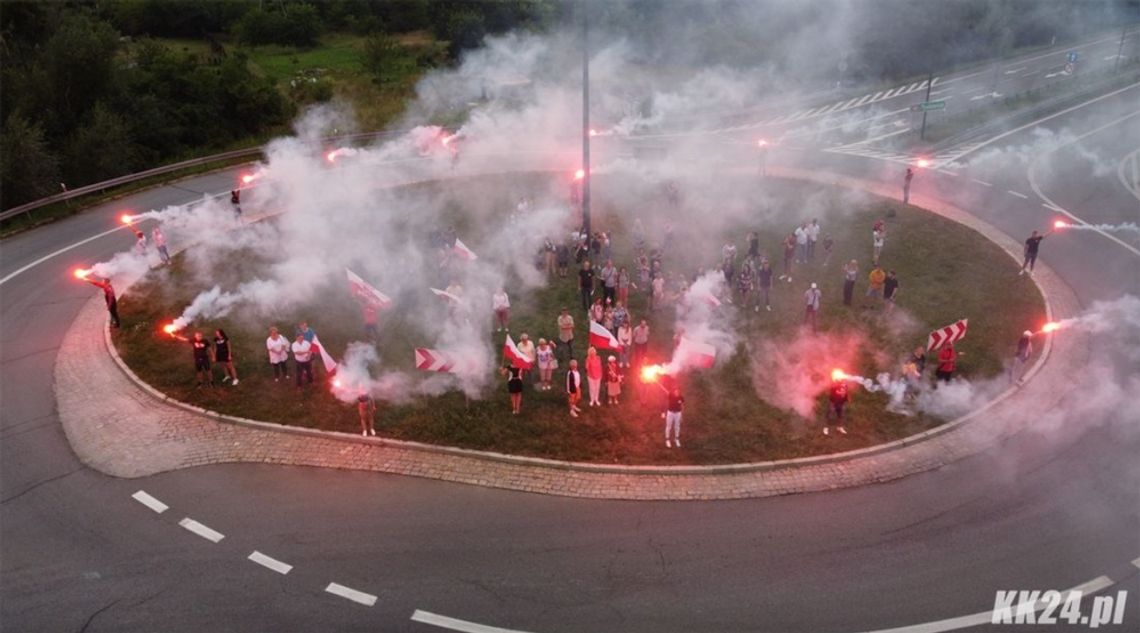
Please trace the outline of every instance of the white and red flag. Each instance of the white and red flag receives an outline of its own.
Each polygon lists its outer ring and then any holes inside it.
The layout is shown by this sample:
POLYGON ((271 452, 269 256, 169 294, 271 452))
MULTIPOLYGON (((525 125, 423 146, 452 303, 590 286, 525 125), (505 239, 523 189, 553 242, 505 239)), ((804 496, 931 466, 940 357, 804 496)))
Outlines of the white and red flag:
POLYGON ((710 306, 715 307, 719 307, 723 303, 713 292, 709 291, 709 292, 704 293, 703 298, 710 306))
POLYGON ((714 366, 717 350, 713 345, 683 337, 682 336, 674 352, 673 360, 671 364, 678 367, 698 367, 707 369, 714 366))
POLYGON ((458 257, 467 261, 473 261, 477 259, 476 254, 472 251, 460 240, 456 239, 454 246, 452 248, 452 252, 458 257))
POLYGON ((449 372, 453 370, 455 366, 455 361, 451 355, 443 351, 424 348, 415 348, 415 365, 417 369, 425 371, 444 372, 449 372))
POLYGON ((320 342, 318 337, 314 334, 311 345, 319 354, 322 360, 323 365, 327 373, 334 374, 338 364, 337 362, 320 342))
POLYGON ((354 297, 363 302, 374 306, 379 309, 386 309, 391 306, 392 300, 387 296, 363 280, 362 278, 346 268, 345 270, 351 293, 354 297))
POLYGON ((453 303, 462 305, 462 298, 445 290, 442 290, 434 288, 430 288, 431 292, 438 296, 442 297, 453 303))
POLYGON ((589 330, 589 345, 600 349, 608 349, 620 351, 622 346, 613 334, 599 323, 591 320, 589 330))
POLYGON ((931 332, 928 337, 928 351, 931 351, 949 343, 955 343, 965 337, 968 326, 968 319, 961 319, 955 323, 931 332))
POLYGON ((508 334, 505 341, 503 349, 504 357, 510 360, 513 367, 523 369, 531 369, 533 364, 525 354, 523 354, 516 344, 508 334))

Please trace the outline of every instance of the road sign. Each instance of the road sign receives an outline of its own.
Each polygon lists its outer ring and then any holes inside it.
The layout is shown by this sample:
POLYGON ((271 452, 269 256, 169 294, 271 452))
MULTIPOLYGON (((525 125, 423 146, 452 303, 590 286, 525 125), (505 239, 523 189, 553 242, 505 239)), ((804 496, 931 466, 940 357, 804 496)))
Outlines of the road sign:
POLYGON ((416 368, 423 371, 446 372, 450 372, 454 368, 455 362, 450 355, 442 351, 423 348, 415 348, 415 360, 416 368))
POLYGON ((932 350, 936 349, 948 343, 954 343, 965 337, 968 326, 968 319, 961 319, 955 323, 930 333, 928 337, 928 342, 927 349, 932 350))
POLYGON ((940 100, 936 101, 932 101, 911 105, 910 110, 916 112, 920 111, 924 112, 944 109, 946 106, 946 100, 940 100))

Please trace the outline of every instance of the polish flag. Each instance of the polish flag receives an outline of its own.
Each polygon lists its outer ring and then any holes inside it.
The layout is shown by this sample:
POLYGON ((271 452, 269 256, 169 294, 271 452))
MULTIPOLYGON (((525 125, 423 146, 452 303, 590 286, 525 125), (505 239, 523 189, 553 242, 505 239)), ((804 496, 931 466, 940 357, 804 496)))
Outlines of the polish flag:
POLYGON ((595 321, 591 321, 589 331, 589 344, 599 349, 610 349, 620 351, 622 346, 613 334, 599 323, 595 321))
POLYGON ((347 268, 345 270, 352 295, 358 299, 379 309, 386 309, 391 306, 392 300, 381 292, 366 282, 360 277, 347 268))
POLYGON ((471 251, 461 240, 456 239, 454 246, 452 248, 452 252, 460 258, 469 261, 473 261, 477 259, 476 254, 471 251))
POLYGON ((319 354, 322 360, 323 365, 327 373, 331 375, 334 374, 338 364, 337 362, 320 342, 318 337, 314 335, 311 345, 319 354))
POLYGON ((708 369, 714 366, 717 350, 713 345, 682 337, 675 350, 671 365, 681 368, 692 366, 708 369))
POLYGON ((431 292, 438 296, 442 297, 448 300, 457 304, 462 304, 462 299, 458 296, 447 291, 434 288, 429 288, 431 292))
POLYGON ((722 305, 721 299, 720 301, 711 291, 704 294, 703 298, 710 306, 715 307, 722 305))
POLYGON ((511 361, 513 367, 523 369, 531 369, 533 365, 526 355, 522 353, 510 336, 511 335, 507 335, 503 349, 504 356, 511 361))

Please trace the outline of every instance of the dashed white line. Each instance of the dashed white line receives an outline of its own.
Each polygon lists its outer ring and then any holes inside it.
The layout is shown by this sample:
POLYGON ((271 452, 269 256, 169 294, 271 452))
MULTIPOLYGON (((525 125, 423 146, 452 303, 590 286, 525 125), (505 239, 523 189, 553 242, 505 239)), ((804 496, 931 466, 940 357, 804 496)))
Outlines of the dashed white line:
POLYGON ((168 506, 156 498, 145 492, 145 491, 140 490, 135 493, 132 496, 135 500, 157 513, 164 513, 168 508, 168 506))
POLYGON ((1010 75, 1015 74, 1023 70, 1027 67, 1022 66, 1024 67, 1020 67, 1013 69, 1008 70, 1003 74, 1010 75))
POLYGON ((216 543, 223 539, 224 535, 198 522, 187 517, 182 519, 179 523, 180 526, 212 542, 216 543))
POLYGON ((875 93, 875 94, 871 99, 871 101, 875 101, 879 99, 883 94, 883 91, 880 91, 875 93))
POLYGON ((1019 192, 1011 190, 1007 190, 1007 193, 1023 199, 1028 199, 1028 196, 1019 192))
POLYGON ((278 573, 283 575, 289 573, 293 567, 290 565, 263 554, 255 550, 247 558, 251 561, 278 573))
POLYGON ((365 593, 337 583, 330 583, 324 591, 370 607, 376 603, 377 597, 373 595, 365 593))
POLYGON ((959 177, 959 174, 948 170, 942 169, 937 169, 938 173, 955 177, 959 177))
POLYGON ((860 106, 862 105, 869 100, 872 99, 872 95, 868 94, 869 95, 866 95, 855 104, 856 106, 860 106))
POLYGON ((417 609, 412 615, 411 620, 418 622, 465 633, 525 633, 518 630, 499 628, 458 619, 423 611, 417 609))
POLYGON ((1140 568, 1140 558, 1138 558, 1131 561, 1132 565, 1138 567, 1136 568, 1140 568))
POLYGON ((1062 212, 1064 210, 1052 204, 1047 202, 1042 202, 1042 206, 1053 211, 1062 212))
POLYGON ((975 183, 988 187, 994 186, 991 183, 974 178, 970 179, 975 183))

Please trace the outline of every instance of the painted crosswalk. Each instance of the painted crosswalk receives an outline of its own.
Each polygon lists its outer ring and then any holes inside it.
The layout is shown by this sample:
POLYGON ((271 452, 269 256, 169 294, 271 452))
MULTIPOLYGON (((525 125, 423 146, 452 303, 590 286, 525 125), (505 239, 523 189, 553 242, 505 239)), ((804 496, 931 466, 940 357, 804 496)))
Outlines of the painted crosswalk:
MULTIPOLYGON (((884 101, 927 89, 928 80, 922 81, 900 86, 884 91, 880 91, 853 98, 844 99, 822 106, 797 111, 790 114, 780 115, 741 127, 756 127, 797 122, 846 111, 851 109, 884 101)), ((930 83, 931 87, 937 85, 941 77, 935 77, 930 83)))

